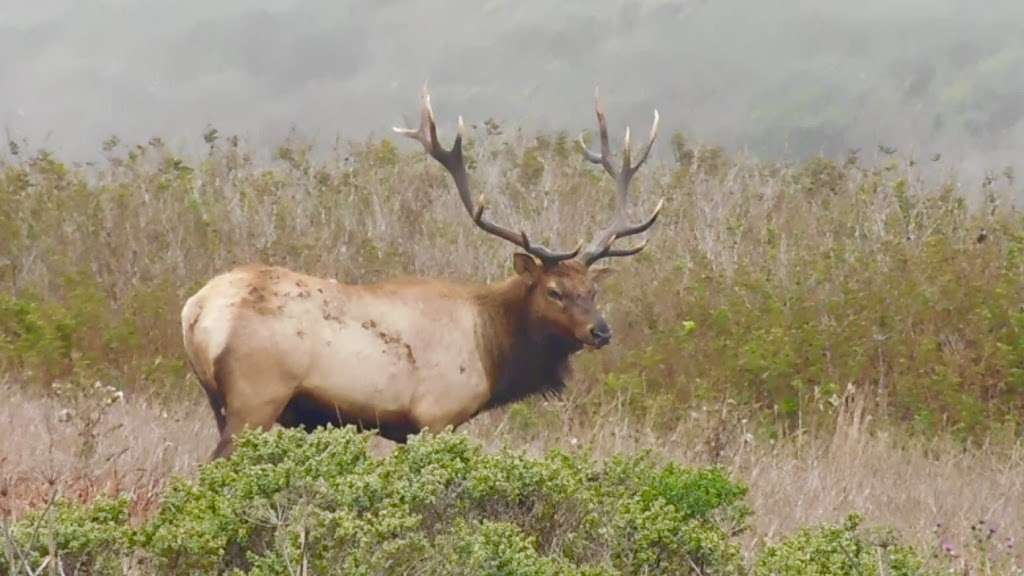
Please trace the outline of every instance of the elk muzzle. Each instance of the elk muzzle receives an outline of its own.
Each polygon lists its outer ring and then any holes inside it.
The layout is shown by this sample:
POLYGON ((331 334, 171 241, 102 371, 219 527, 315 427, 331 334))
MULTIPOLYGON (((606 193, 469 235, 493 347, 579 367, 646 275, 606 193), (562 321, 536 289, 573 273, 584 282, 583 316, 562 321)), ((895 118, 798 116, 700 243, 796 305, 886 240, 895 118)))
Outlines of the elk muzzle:
POLYGON ((612 334, 610 327, 604 319, 599 317, 594 323, 589 326, 589 343, 596 348, 600 348, 610 343, 612 334))

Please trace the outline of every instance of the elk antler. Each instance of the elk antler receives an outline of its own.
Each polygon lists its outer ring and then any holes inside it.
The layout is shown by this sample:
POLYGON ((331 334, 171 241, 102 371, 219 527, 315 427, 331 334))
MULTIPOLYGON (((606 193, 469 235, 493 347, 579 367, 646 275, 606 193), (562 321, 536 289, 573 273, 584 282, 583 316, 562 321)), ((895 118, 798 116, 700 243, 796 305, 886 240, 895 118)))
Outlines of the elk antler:
POLYGON ((454 181, 462 203, 476 225, 486 232, 510 242, 549 265, 576 257, 582 247, 582 243, 570 252, 555 252, 543 246, 531 242, 525 231, 516 232, 496 224, 484 218, 485 206, 481 195, 478 206, 474 206, 469 186, 468 174, 464 162, 461 143, 464 127, 461 115, 458 121, 458 132, 451 150, 443 149, 438 141, 436 126, 426 83, 422 91, 422 103, 420 125, 418 129, 393 127, 395 132, 418 141, 431 156, 447 169, 454 181))
POLYGON ((581 133, 579 143, 587 160, 602 167, 617 182, 616 208, 612 222, 607 229, 597 236, 594 241, 582 255, 583 262, 588 267, 602 258, 630 256, 638 253, 646 247, 646 241, 633 248, 619 249, 611 248, 616 240, 644 232, 654 224, 664 203, 663 198, 648 219, 639 224, 629 225, 626 221, 626 213, 628 206, 628 192, 630 183, 633 177, 647 159, 656 138, 659 120, 658 111, 654 110, 654 118, 648 142, 644 148, 638 161, 634 166, 631 162, 630 141, 630 129, 626 127, 623 150, 622 168, 618 170, 613 166, 605 116, 601 103, 599 92, 595 88, 595 107, 599 128, 601 150, 600 155, 588 149, 581 133))

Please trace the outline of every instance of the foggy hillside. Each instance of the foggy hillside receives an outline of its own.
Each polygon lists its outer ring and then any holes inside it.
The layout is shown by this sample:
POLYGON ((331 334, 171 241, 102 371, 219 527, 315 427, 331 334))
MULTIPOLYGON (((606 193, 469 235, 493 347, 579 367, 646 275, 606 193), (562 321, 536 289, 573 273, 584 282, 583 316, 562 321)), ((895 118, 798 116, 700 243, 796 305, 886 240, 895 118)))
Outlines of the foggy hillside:
POLYGON ((258 146, 277 142, 292 128, 321 142, 386 134, 388 127, 415 113, 418 85, 429 78, 440 116, 449 122, 460 112, 470 123, 488 118, 528 128, 577 130, 590 127, 592 86, 601 84, 614 125, 647 126, 653 107, 660 109, 666 133, 679 129, 697 141, 750 151, 762 157, 794 159, 817 153, 838 157, 855 147, 870 159, 881 143, 922 160, 933 170, 959 169, 970 186, 984 171, 1019 164, 1024 141, 1024 3, 1014 0, 870 0, 862 2, 707 0, 452 2, 402 1, 293 2, 280 0, 248 1, 47 0, 28 3, 6 0, 0 6, 0 125, 12 136, 78 160, 97 156, 101 140, 114 133, 130 143, 158 135, 182 150, 198 149, 206 125, 245 137, 258 146), (926 160, 941 152, 938 165, 926 160))

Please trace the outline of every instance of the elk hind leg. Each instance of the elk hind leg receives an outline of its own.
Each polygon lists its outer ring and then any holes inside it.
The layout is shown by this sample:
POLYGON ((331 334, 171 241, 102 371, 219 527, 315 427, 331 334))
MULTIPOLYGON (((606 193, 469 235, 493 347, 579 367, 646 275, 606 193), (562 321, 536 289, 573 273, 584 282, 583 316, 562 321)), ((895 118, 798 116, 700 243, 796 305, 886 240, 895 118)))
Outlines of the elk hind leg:
POLYGON ((279 418, 292 396, 294 387, 273 370, 269 370, 255 362, 244 365, 229 356, 218 358, 216 365, 216 380, 221 389, 227 392, 224 396, 224 425, 221 430, 220 439, 211 456, 211 460, 230 456, 234 449, 234 437, 247 428, 269 430, 279 418))
POLYGON ((193 366, 191 360, 189 362, 207 397, 217 425, 219 434, 223 434, 226 424, 226 415, 224 397, 215 382, 211 382, 203 378, 202 374, 193 366))
POLYGON ((276 421, 287 403, 288 398, 268 398, 261 402, 246 402, 234 405, 228 404, 225 426, 221 433, 221 437, 211 457, 213 459, 230 456, 234 449, 234 437, 246 429, 256 429, 269 430, 276 421))

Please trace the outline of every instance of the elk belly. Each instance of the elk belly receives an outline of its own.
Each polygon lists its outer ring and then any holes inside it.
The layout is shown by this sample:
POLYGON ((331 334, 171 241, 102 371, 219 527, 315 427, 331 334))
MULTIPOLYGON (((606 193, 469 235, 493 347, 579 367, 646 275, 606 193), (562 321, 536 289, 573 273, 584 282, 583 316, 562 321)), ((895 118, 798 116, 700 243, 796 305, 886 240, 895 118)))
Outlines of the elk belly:
POLYGON ((310 350, 309 370, 300 385, 300 393, 316 400, 318 404, 336 411, 342 416, 342 421, 370 424, 376 422, 393 422, 397 420, 408 420, 412 396, 418 380, 418 372, 411 346, 398 337, 383 334, 364 322, 325 328, 316 340, 316 350, 310 350))

